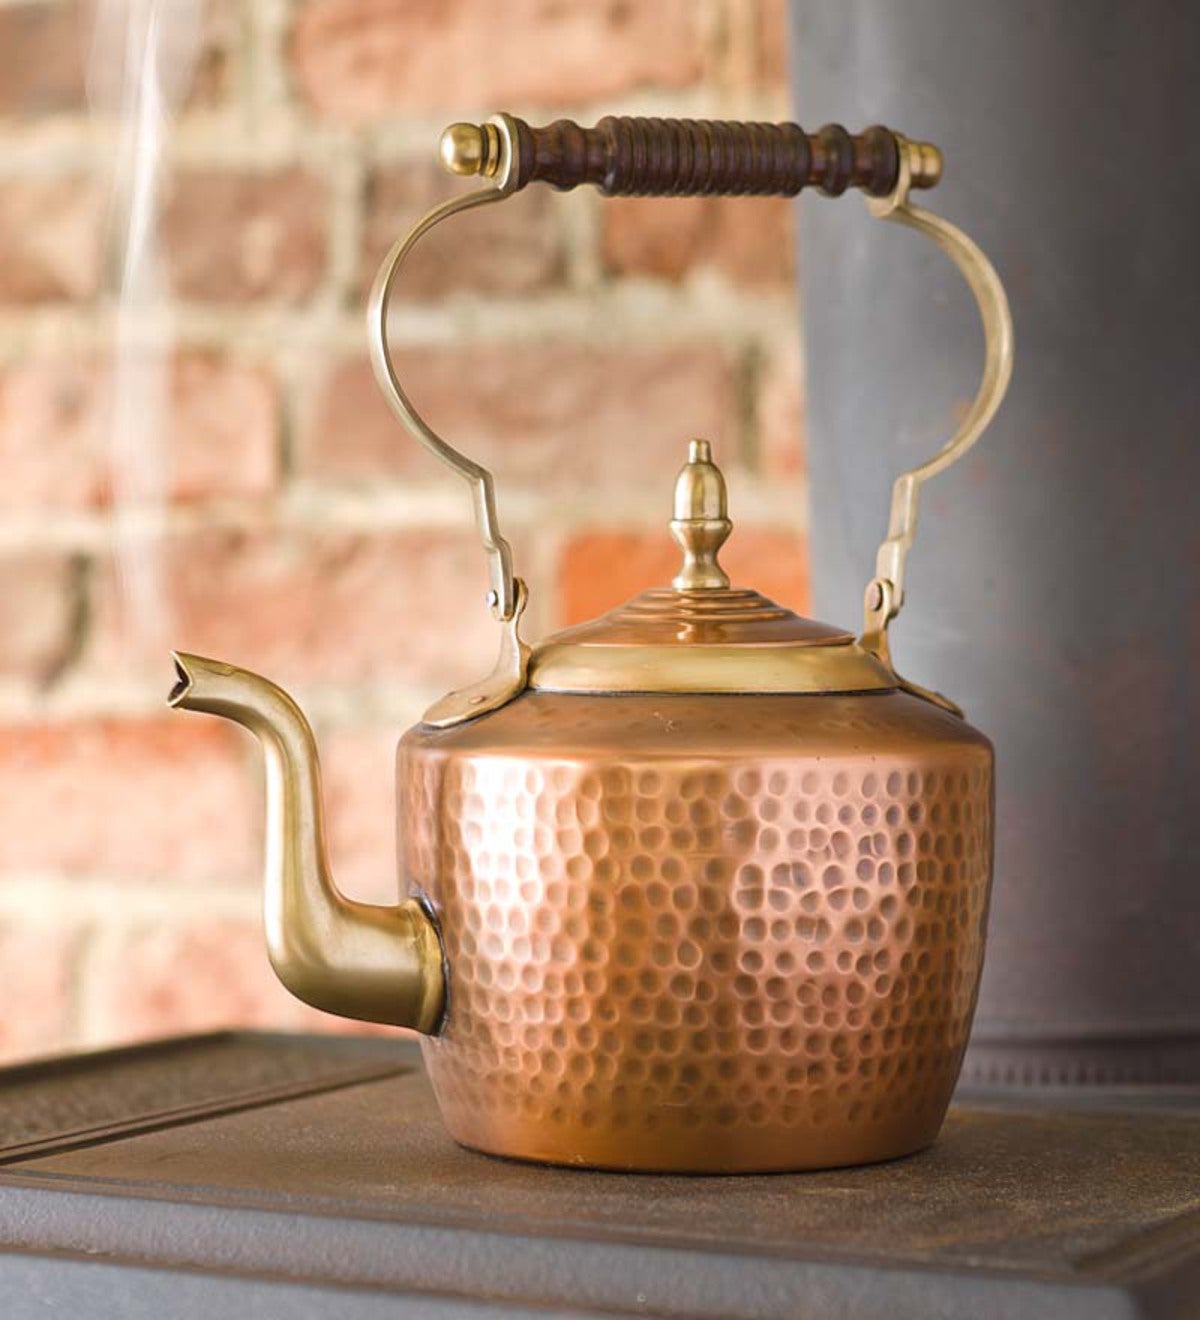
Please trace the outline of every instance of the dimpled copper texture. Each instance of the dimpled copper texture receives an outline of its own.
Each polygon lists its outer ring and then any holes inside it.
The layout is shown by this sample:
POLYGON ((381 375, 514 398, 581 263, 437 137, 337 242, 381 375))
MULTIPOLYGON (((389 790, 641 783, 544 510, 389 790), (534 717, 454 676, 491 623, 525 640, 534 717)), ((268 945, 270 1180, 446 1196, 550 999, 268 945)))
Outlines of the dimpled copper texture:
POLYGON ((982 961, 992 855, 992 749, 986 738, 952 715, 902 692, 817 696, 577 695, 534 691, 476 721, 440 731, 421 726, 404 736, 398 756, 402 880, 431 902, 441 929, 448 972, 448 1012, 440 1035, 422 1046, 447 1128, 465 1146, 516 1158, 602 1168, 718 1172, 815 1168, 875 1161, 916 1151, 934 1140, 949 1101, 968 1036, 982 961))

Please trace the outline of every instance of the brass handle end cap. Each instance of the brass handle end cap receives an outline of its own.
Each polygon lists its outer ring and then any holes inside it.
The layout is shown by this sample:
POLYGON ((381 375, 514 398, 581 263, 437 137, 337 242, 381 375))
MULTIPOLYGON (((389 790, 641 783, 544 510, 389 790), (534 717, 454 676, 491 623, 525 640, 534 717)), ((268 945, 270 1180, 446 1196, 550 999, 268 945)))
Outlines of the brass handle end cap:
POLYGON ((442 133, 439 145, 439 155, 444 168, 450 173, 460 176, 482 175, 491 178, 497 175, 501 162, 501 141, 497 125, 491 122, 480 125, 460 122, 449 125, 442 133))

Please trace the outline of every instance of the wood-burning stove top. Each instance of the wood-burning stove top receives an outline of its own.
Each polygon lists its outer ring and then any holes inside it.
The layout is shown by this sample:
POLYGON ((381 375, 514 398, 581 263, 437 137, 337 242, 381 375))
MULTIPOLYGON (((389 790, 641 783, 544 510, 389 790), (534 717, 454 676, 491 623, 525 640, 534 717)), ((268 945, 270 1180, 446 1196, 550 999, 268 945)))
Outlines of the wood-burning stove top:
POLYGON ((798 1175, 705 1179, 573 1172, 503 1162, 460 1149, 444 1134, 413 1043, 227 1032, 0 1071, 0 1313, 12 1320, 45 1315, 47 1305, 87 1317, 344 1316, 458 1316, 853 1317, 865 1320, 964 1314, 993 1319, 1054 1313, 1057 1319, 1200 1315, 1200 1091, 1096 1096, 962 1095, 933 1150, 889 1165, 798 1175))

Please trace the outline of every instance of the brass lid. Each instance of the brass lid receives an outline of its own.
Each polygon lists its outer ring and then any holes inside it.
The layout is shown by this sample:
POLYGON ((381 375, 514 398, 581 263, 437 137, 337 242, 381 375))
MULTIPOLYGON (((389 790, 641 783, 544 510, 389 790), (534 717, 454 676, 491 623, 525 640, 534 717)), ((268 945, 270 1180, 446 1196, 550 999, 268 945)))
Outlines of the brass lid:
POLYGON ((802 617, 751 589, 732 588, 716 557, 730 530, 725 483, 706 440, 693 440, 676 484, 671 532, 683 550, 683 564, 671 587, 648 590, 599 618, 558 633, 532 648, 528 672, 529 688, 564 692, 825 693, 894 689, 898 684, 894 674, 843 630, 802 617))

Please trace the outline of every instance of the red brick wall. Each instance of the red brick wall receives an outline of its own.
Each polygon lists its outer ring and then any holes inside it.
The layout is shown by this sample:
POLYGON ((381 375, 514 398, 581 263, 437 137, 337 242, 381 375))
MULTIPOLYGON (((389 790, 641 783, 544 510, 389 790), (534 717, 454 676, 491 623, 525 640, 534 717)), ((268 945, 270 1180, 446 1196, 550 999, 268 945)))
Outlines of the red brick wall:
MULTIPOLYGON (((160 223, 169 300, 147 312, 151 335, 170 349, 160 450, 167 508, 123 504, 112 465, 112 342, 120 278, 117 237, 106 227, 117 125, 89 111, 83 57, 90 37, 84 8, 52 0, 0 2, 0 971, 0 1055, 13 1056, 227 1023, 309 1025, 318 1019, 273 984, 259 936, 260 766, 247 739, 231 726, 163 711, 168 643, 262 668, 303 698, 322 736, 337 873, 349 892, 383 900, 393 893, 391 755, 395 737, 435 695, 490 665, 496 636, 482 603, 484 569, 465 490, 420 451, 385 411, 367 369, 361 305, 377 259, 398 231, 456 185, 430 164, 442 125, 504 107, 537 119, 618 111, 780 119, 788 114, 781 0, 419 0, 214 0, 186 111, 172 129, 160 223), (161 603, 161 622, 130 603, 138 581, 161 603)), ((415 399, 450 437, 496 468, 502 518, 532 592, 532 635, 592 614, 669 575, 675 554, 665 530, 672 479, 690 435, 711 436, 730 479, 736 530, 726 556, 736 578, 803 608, 806 596, 800 380, 789 205, 774 201, 603 201, 591 191, 561 198, 533 191, 460 224, 413 263, 396 329, 415 399)))

